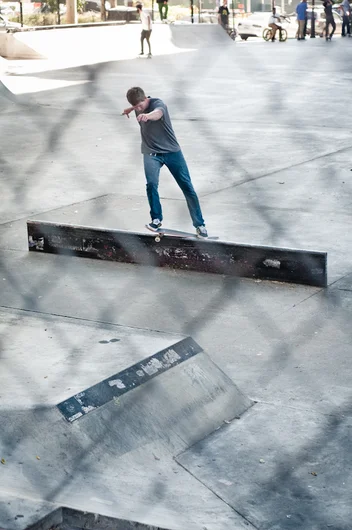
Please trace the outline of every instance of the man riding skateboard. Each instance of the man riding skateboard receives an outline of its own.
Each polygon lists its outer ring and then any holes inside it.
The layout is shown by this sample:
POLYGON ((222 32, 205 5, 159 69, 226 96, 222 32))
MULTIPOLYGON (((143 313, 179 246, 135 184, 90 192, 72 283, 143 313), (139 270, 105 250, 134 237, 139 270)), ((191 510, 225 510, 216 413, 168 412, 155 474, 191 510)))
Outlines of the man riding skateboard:
POLYGON ((146 188, 150 209, 151 221, 146 227, 155 232, 161 227, 163 218, 161 205, 158 190, 160 170, 164 164, 174 177, 185 197, 193 224, 196 229, 197 236, 201 238, 208 237, 198 198, 193 186, 187 165, 175 135, 167 107, 162 99, 147 97, 141 87, 131 87, 126 94, 127 99, 132 106, 124 110, 122 114, 128 116, 133 110, 140 125, 142 143, 141 148, 144 161, 144 169, 147 183, 146 188))

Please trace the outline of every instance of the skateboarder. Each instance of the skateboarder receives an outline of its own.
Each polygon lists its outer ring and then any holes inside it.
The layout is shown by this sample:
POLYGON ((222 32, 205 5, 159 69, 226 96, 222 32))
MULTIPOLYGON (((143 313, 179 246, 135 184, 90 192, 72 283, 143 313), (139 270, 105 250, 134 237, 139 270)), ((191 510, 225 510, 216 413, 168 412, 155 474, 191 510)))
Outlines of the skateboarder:
POLYGON ((149 52, 147 57, 152 57, 150 39, 152 31, 152 23, 150 15, 144 12, 141 4, 137 4, 136 8, 138 13, 139 13, 142 25, 142 29, 140 41, 141 41, 141 52, 139 55, 144 56, 144 39, 146 39, 148 46, 149 52))
POLYGON ((146 188, 150 209, 151 221, 147 226, 151 231, 156 231, 161 227, 163 216, 158 190, 160 170, 164 164, 171 173, 185 196, 192 221, 198 237, 208 237, 197 195, 193 187, 187 165, 175 135, 167 108, 162 99, 147 97, 141 87, 134 87, 129 89, 126 95, 127 99, 132 106, 124 110, 122 114, 128 116, 133 110, 140 125, 142 143, 141 148, 144 160, 144 169, 147 183, 146 188))
POLYGON ((331 0, 325 0, 323 3, 325 13, 326 21, 325 33, 326 39, 331 41, 334 34, 336 28, 336 24, 333 16, 333 12, 332 10, 333 4, 331 0), (330 24, 332 28, 332 30, 329 34, 329 28, 330 24))

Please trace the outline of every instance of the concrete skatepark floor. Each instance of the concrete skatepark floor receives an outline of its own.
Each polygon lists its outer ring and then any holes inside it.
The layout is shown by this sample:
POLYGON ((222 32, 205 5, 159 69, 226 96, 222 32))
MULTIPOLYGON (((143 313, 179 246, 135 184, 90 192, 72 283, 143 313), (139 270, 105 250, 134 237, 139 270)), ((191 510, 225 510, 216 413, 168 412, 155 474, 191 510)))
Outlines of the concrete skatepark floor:
MULTIPOLYGON (((5 139, 0 176, 3 200, 0 207, 1 327, 1 412, 3 426, 0 445, 0 528, 21 530, 61 506, 169 529, 259 529, 348 530, 352 524, 349 446, 351 422, 351 364, 352 254, 350 250, 351 200, 351 110, 345 99, 350 81, 351 51, 344 39, 336 39, 328 49, 320 39, 285 43, 225 43, 216 28, 201 38, 185 26, 168 43, 168 56, 156 53, 153 61, 138 61, 129 56, 113 61, 110 55, 93 64, 38 72, 37 62, 22 69, 12 61, 5 67, 15 75, 4 76, 0 101, 5 139), (254 281, 57 256, 28 254, 25 227, 27 217, 141 231, 148 218, 137 124, 120 116, 128 87, 143 85, 150 95, 160 95, 167 103, 202 203, 209 231, 238 242, 328 250, 328 289, 254 281), (171 443, 150 441, 132 449, 128 434, 116 451, 100 440, 89 446, 87 430, 73 448, 60 444, 50 452, 31 430, 35 416, 46 422, 48 440, 55 438, 50 408, 69 387, 74 392, 117 372, 117 344, 108 341, 121 335, 135 348, 156 347, 180 337, 192 336, 207 353, 209 359, 253 404, 236 418, 217 416, 220 428, 204 438, 197 427, 187 433, 196 441, 174 451, 171 443), (41 361, 40 352, 46 352, 47 365, 41 361), (16 93, 14 78, 22 86, 16 93), (52 80, 62 81, 55 89, 52 80), (182 53, 171 53, 178 46, 182 53)), ((182 196, 166 171, 162 172, 161 189, 168 227, 191 229, 182 196)), ((108 413, 106 408, 88 428, 91 437, 108 413)))

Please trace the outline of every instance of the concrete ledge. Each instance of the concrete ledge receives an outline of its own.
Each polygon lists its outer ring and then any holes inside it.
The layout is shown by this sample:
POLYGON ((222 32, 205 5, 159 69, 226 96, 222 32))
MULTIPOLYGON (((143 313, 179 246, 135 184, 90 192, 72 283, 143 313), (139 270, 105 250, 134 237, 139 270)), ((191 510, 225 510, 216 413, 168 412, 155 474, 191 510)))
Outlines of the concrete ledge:
POLYGON ((135 389, 148 381, 203 351, 201 347, 190 337, 188 337, 169 347, 131 366, 120 372, 64 401, 58 405, 58 409, 69 422, 72 422, 114 399, 118 398, 129 391, 135 389))
POLYGON ((67 508, 63 508, 63 530, 66 528, 76 529, 97 530, 170 530, 165 527, 147 525, 142 523, 114 518, 101 515, 78 511, 67 508))
POLYGON ((170 530, 165 527, 148 525, 136 521, 118 518, 90 512, 77 510, 67 507, 55 507, 55 505, 50 503, 44 503, 40 500, 30 499, 32 500, 24 499, 11 495, 6 496, 0 493, 0 520, 4 526, 0 526, 1 530, 51 530, 55 528, 57 530, 78 530, 82 529, 91 530, 138 530, 170 530), (20 507, 20 511, 26 513, 13 516, 16 507, 20 507), (7 509, 3 510, 2 503, 7 505, 7 509), (9 517, 6 521, 5 512, 9 517), (46 510, 47 514, 43 515, 46 510))
POLYGON ((96 22, 87 23, 71 24, 65 24, 45 26, 36 26, 29 28, 29 31, 39 31, 56 30, 60 30, 76 28, 109 27, 114 26, 118 26, 127 24, 126 20, 114 20, 116 21, 96 22))
POLYGON ((24 497, 12 490, 8 490, 6 486, 4 491, 2 488, 7 485, 0 483, 0 529, 3 530, 48 530, 51 528, 60 528, 63 521, 62 509, 60 505, 42 500, 42 498, 32 498, 24 497))
POLYGON ((43 252, 64 254, 112 261, 181 269, 251 278, 304 284, 321 287, 327 287, 327 253, 325 252, 246 245, 241 245, 231 242, 208 240, 204 241, 164 236, 158 244, 153 234, 147 234, 117 230, 60 224, 41 221, 27 221, 29 250, 43 252))
POLYGON ((26 36, 23 37, 24 33, 20 32, 13 33, 0 33, 0 55, 8 59, 44 59, 46 56, 33 49, 25 40, 26 36))

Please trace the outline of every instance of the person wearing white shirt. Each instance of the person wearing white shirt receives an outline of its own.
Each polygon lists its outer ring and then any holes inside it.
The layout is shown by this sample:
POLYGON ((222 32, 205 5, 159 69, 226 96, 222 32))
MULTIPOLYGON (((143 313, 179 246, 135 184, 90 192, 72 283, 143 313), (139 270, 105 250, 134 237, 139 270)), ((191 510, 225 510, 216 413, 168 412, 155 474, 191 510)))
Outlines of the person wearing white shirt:
POLYGON ((137 4, 136 8, 138 13, 139 13, 142 25, 141 40, 140 38, 141 44, 141 52, 139 55, 144 56, 144 40, 146 40, 148 45, 149 50, 148 57, 152 57, 151 49, 150 38, 152 31, 152 23, 150 15, 144 11, 141 4, 137 4))
POLYGON ((275 6, 272 10, 272 13, 269 19, 269 24, 268 24, 272 31, 272 36, 271 40, 275 42, 275 39, 276 31, 279 30, 280 36, 280 41, 281 39, 281 31, 282 29, 280 16, 276 15, 276 9, 275 6))

